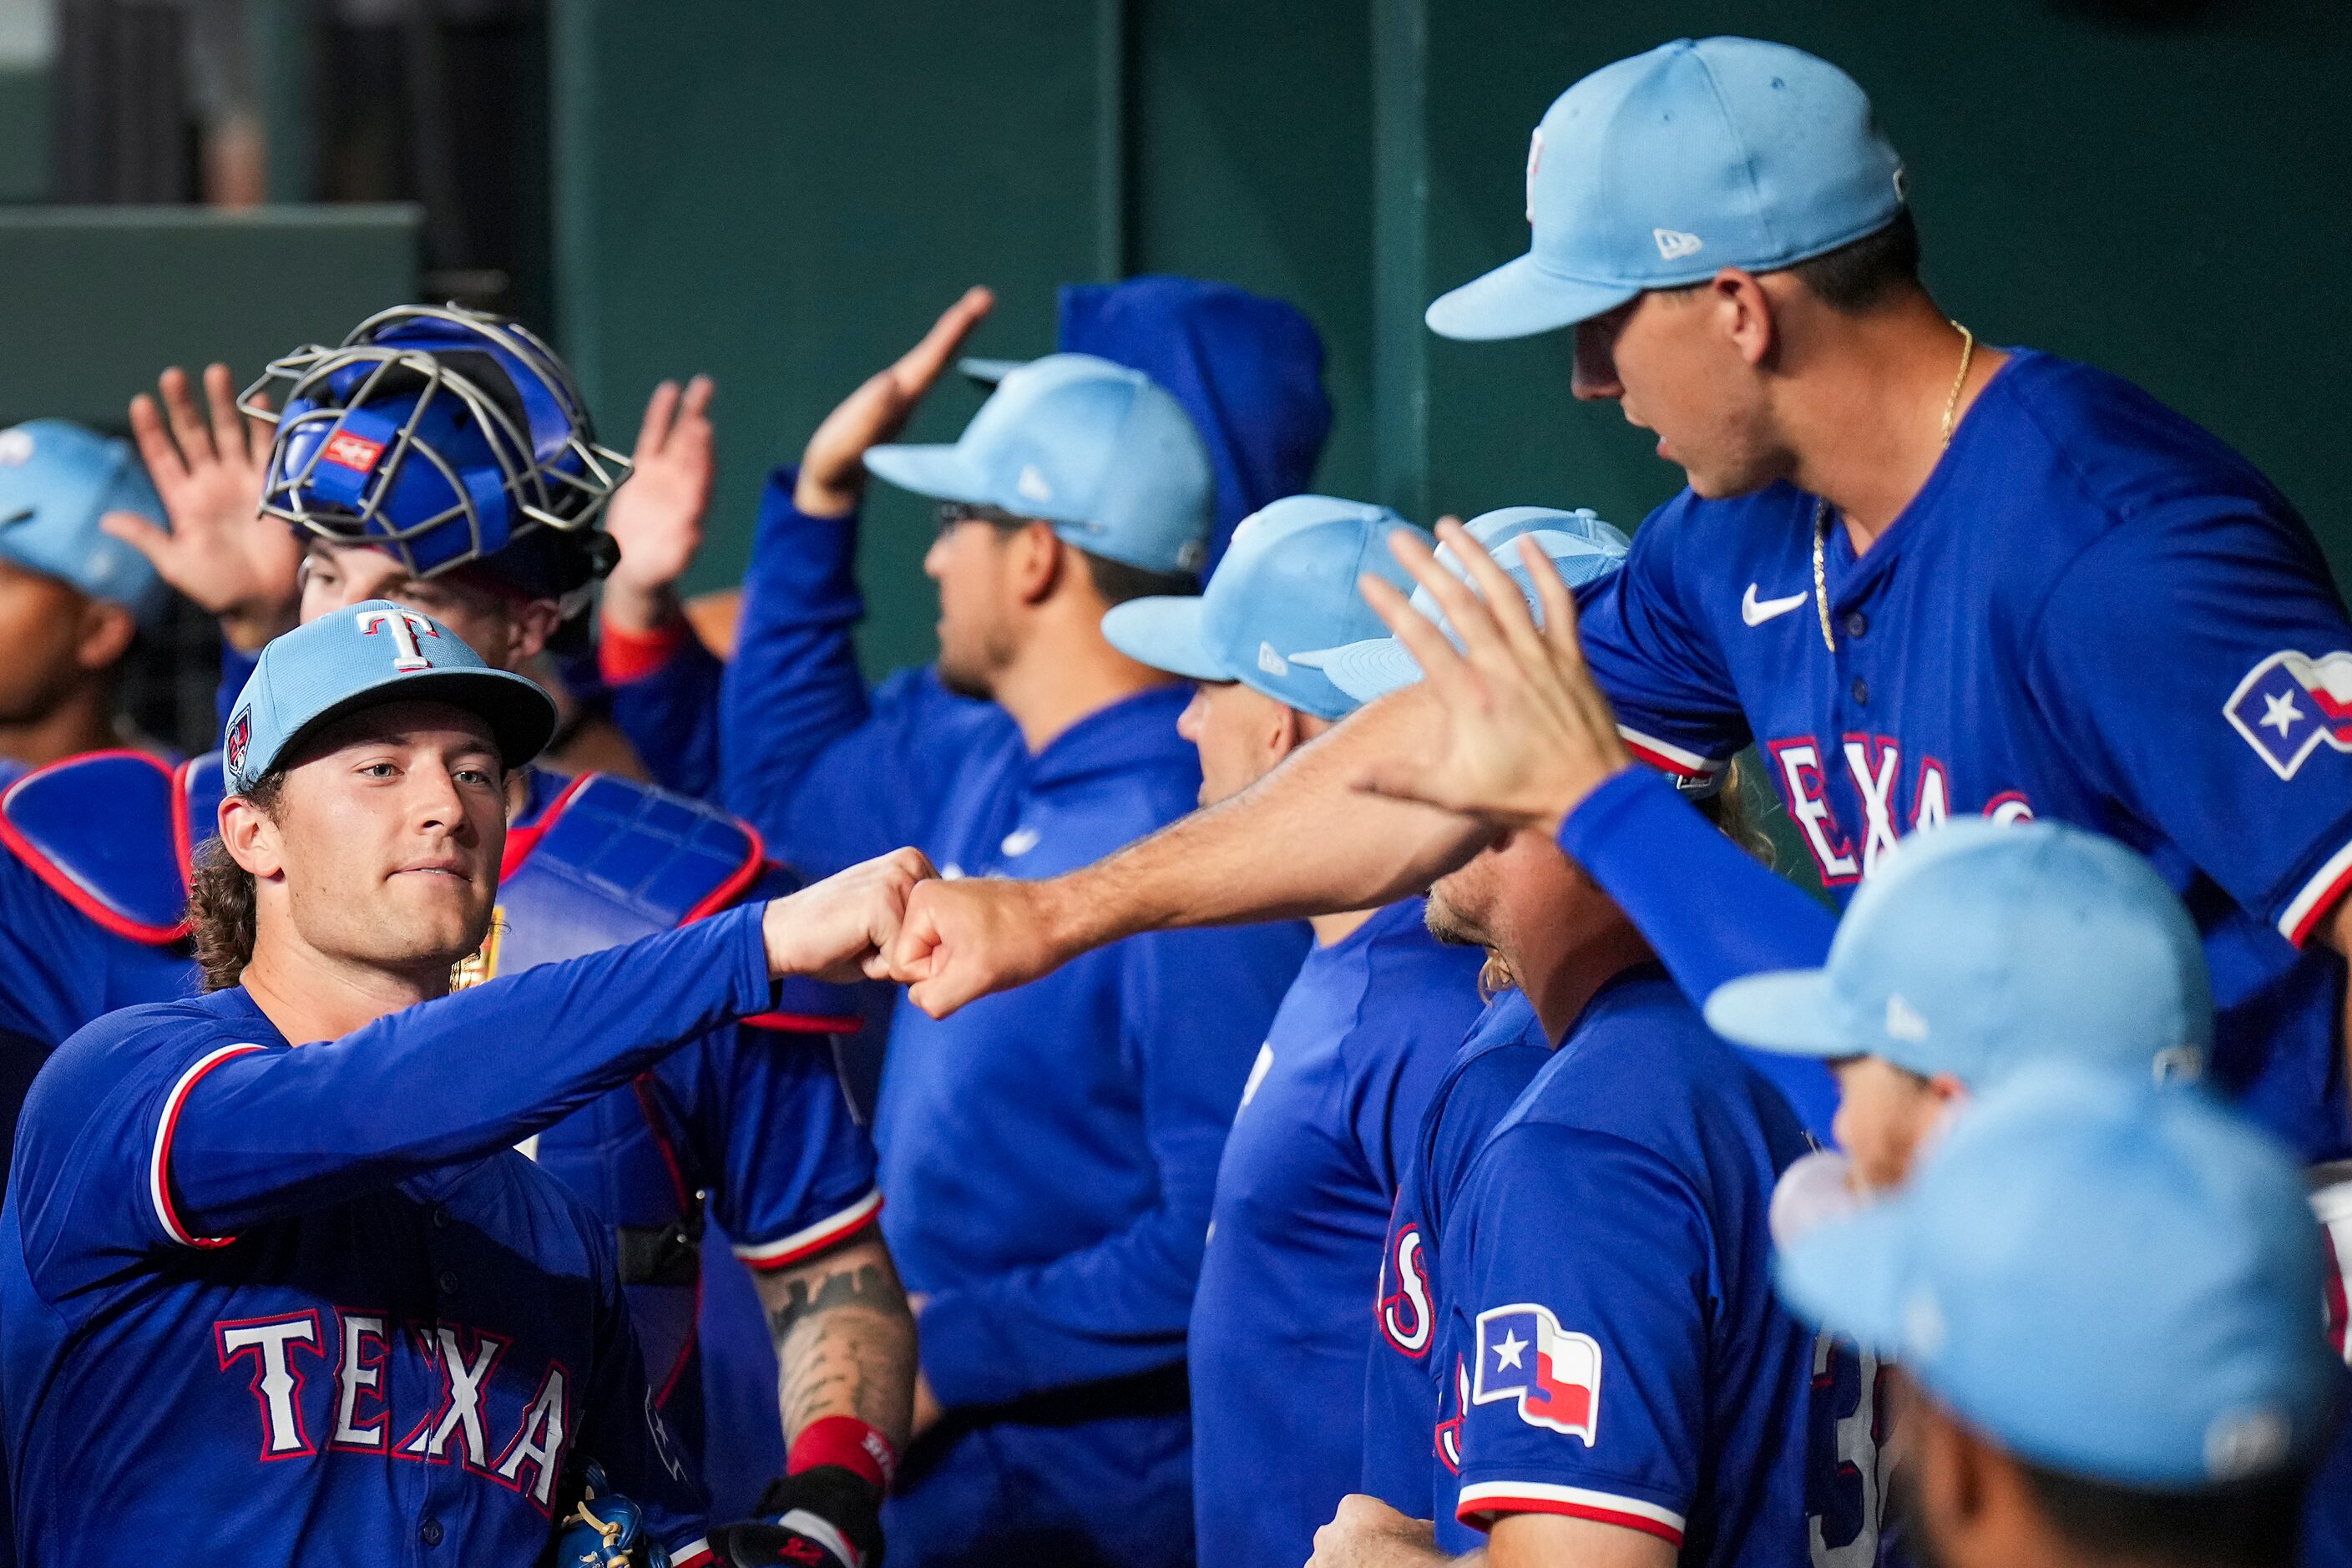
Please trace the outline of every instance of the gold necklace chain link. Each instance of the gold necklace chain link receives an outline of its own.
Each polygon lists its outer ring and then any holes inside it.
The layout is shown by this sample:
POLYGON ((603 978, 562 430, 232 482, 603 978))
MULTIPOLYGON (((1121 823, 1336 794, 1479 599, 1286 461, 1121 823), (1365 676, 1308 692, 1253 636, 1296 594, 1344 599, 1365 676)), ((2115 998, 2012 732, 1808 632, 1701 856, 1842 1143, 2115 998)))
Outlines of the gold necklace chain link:
MULTIPOLYGON (((1836 648, 1826 593, 1825 549, 1829 528, 1829 510, 1825 499, 1817 498, 1814 510, 1811 562, 1814 593, 1824 645, 1833 654, 1836 648)), ((1963 336, 1963 350, 1958 369, 1949 390, 1941 420, 1939 450, 1948 448, 1955 431, 1958 404, 1972 361, 1976 342, 1971 330, 1953 319, 1948 323, 1963 336)))

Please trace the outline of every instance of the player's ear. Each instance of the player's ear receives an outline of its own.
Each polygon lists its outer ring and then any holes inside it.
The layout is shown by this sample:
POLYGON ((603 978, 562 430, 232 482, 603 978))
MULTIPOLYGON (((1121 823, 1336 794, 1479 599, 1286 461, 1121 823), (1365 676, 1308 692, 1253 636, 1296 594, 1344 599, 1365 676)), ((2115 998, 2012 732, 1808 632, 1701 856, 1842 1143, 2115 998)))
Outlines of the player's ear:
POLYGON ((1742 360, 1751 367, 1761 365, 1775 352, 1777 325, 1772 295, 1758 277, 1740 268, 1725 268, 1706 286, 1717 322, 1742 360))
POLYGON ((1049 598, 1071 567, 1070 548, 1047 524, 1034 521, 1006 538, 1006 567, 1010 587, 1020 603, 1034 605, 1049 598))
POLYGON ((542 651, 562 625, 562 609, 554 600, 534 599, 509 607, 508 634, 511 660, 508 667, 518 668, 542 651))
POLYGON ((242 795, 231 795, 223 800, 218 809, 217 822, 223 847, 239 867, 258 879, 275 878, 282 869, 282 853, 276 822, 263 806, 242 795))
POLYGON ((105 669, 119 662, 127 652, 137 631, 136 620, 127 608, 106 600, 88 598, 80 617, 75 656, 81 669, 94 671, 105 669))

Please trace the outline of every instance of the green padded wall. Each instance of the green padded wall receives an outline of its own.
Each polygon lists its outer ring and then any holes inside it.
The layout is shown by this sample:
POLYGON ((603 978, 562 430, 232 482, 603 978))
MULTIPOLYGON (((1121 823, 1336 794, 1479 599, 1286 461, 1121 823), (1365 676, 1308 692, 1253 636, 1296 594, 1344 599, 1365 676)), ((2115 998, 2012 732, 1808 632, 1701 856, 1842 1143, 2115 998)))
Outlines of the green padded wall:
MULTIPOLYGON (((985 6, 914 0, 878 10, 748 0, 706 0, 660 8, 614 0, 580 0, 554 8, 559 331, 608 441, 627 447, 647 392, 658 379, 705 371, 718 378, 722 468, 710 544, 692 587, 733 581, 745 559, 759 488, 770 464, 795 459, 810 428, 840 396, 904 348, 971 282, 993 285, 1001 301, 971 351, 1024 357, 1051 348, 1055 282, 1097 276, 1120 249, 1119 136, 1118 40, 1101 29, 1117 13, 1077 1, 985 6)), ((877 605, 863 652, 877 668, 928 658, 935 611, 918 563, 932 532, 928 507, 879 487, 866 521, 862 572, 877 605)), ((979 399, 961 383, 945 387, 917 420, 911 439, 950 439, 979 399)))
POLYGON ((267 360, 305 343, 339 341, 360 319, 387 305, 415 298, 419 212, 410 206, 276 208, 231 215, 188 207, 0 207, 0 298, 16 306, 0 314, 0 425, 44 415, 68 417, 105 428, 122 428, 130 396, 152 387, 161 368, 224 360, 242 377, 257 375, 267 360))
MULTIPOLYGON (((1325 331, 1338 425, 1319 484, 1431 513, 1529 501, 1590 505, 1631 524, 1679 483, 1612 408, 1573 405, 1564 336, 1499 345, 1444 343, 1418 325, 1428 297, 1521 250, 1526 136, 1553 95, 1596 65, 1678 35, 1739 29, 1816 48, 1859 76, 1907 157, 1938 297, 1987 339, 2072 353, 2133 376, 2248 451, 2307 512, 2341 571, 2352 570, 2352 467, 2339 458, 2352 301, 2327 283, 2352 198, 2352 145, 2335 95, 2352 65, 2352 15, 2329 0, 1981 0, 1972 7, 1873 5, 1851 0, 1653 0, 1613 5, 1507 0, 1007 0, 982 8, 917 0, 885 9, 725 0, 658 7, 575 0, 556 16, 559 327, 613 438, 624 441, 656 378, 705 367, 720 376, 725 473, 699 587, 732 579, 743 561, 761 472, 795 451, 811 423, 969 281, 989 281, 1004 297, 977 351, 1029 355, 1051 342, 1054 283, 1156 268, 1210 274, 1297 299, 1325 331), (2105 16, 2131 6, 2187 18, 2155 26, 2105 16)), ((876 616, 864 651, 877 668, 926 656, 933 606, 915 566, 928 531, 919 506, 881 497, 862 563, 876 616)), ((956 386, 918 422, 919 439, 951 436, 976 400, 956 386)))

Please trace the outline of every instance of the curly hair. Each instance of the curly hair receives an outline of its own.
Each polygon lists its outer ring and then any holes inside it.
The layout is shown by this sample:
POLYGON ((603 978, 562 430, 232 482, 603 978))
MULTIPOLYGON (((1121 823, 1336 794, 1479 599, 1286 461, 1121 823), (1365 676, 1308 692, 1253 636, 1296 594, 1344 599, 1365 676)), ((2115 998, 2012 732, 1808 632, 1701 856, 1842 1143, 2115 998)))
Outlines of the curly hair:
MULTIPOLYGON (((208 993, 236 986, 252 957, 256 939, 257 899, 254 876, 236 862, 216 836, 199 845, 194 853, 190 898, 186 913, 205 990, 208 993)), ((285 774, 277 771, 239 794, 274 820, 285 774)))

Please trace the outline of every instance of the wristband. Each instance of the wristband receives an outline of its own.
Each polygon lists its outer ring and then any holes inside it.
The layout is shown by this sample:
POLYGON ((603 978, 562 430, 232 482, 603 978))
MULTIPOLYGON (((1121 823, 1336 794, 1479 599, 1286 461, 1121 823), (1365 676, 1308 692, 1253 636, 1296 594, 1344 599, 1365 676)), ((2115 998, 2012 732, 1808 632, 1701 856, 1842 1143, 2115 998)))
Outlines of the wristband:
POLYGON ((600 674, 608 684, 621 685, 645 678, 664 667, 693 634, 690 626, 680 616, 644 633, 608 625, 600 626, 597 650, 600 674))
POLYGON ((837 1466, 856 1474, 886 1491, 895 1476, 898 1457, 887 1438, 877 1428, 851 1415, 829 1415, 810 1423, 791 1443, 785 1471, 793 1475, 820 1466, 837 1466))

